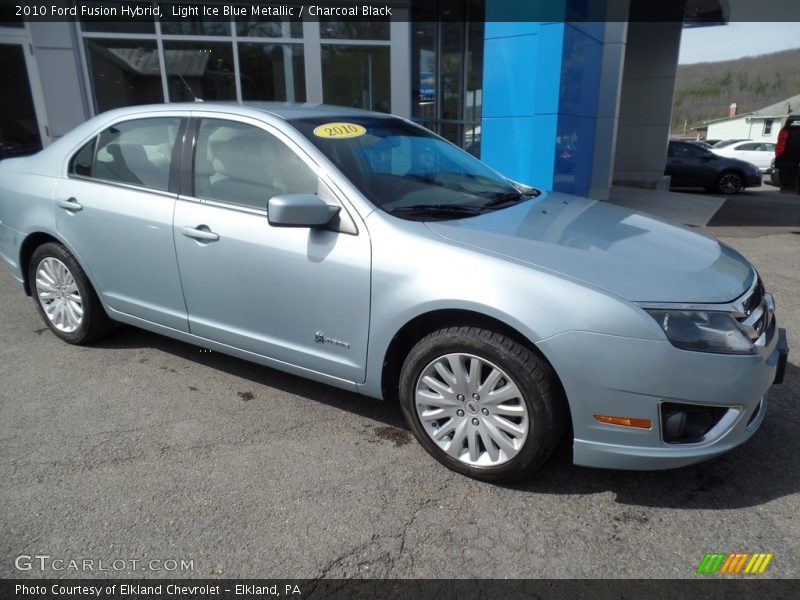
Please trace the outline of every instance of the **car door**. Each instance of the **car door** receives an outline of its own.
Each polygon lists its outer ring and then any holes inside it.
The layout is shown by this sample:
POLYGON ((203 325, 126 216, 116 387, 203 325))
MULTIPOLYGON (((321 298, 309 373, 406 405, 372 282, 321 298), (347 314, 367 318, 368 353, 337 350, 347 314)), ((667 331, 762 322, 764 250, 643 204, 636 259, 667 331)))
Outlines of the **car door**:
POLYGON ((759 154, 757 151, 760 145, 759 143, 753 142, 744 142, 732 145, 727 155, 734 158, 758 165, 759 154))
POLYGON ((172 113, 158 116, 121 120, 86 142, 70 159, 67 177, 55 181, 54 199, 57 229, 83 262, 107 306, 112 310, 182 331, 189 331, 174 246, 172 222, 177 194, 177 184, 170 190, 170 176, 177 139, 188 121, 188 114, 172 113))
POLYGON ((315 193, 331 204, 339 203, 314 163, 279 130, 255 120, 220 119, 213 114, 199 115, 194 128, 194 153, 187 153, 190 163, 184 162, 185 182, 175 210, 175 243, 192 334, 279 361, 357 383, 364 380, 369 322, 371 248, 365 227, 357 228, 342 204, 342 216, 349 226, 337 229, 272 227, 268 222, 266 210, 269 197, 287 193, 315 193))
POLYGON ((671 141, 668 145, 668 153, 665 174, 671 176, 671 185, 678 186, 712 186, 715 178, 714 167, 716 156, 693 144, 671 141))

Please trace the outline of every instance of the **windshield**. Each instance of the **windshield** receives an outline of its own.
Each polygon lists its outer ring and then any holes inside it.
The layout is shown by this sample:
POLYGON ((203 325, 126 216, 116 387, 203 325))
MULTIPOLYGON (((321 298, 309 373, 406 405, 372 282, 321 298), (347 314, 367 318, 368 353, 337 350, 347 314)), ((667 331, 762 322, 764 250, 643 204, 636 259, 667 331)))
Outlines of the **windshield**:
POLYGON ((293 120, 292 124, 330 159, 376 207, 398 217, 412 220, 451 219, 471 216, 506 207, 539 193, 530 188, 520 190, 471 155, 420 127, 391 117, 348 117, 341 118, 320 118, 293 120))

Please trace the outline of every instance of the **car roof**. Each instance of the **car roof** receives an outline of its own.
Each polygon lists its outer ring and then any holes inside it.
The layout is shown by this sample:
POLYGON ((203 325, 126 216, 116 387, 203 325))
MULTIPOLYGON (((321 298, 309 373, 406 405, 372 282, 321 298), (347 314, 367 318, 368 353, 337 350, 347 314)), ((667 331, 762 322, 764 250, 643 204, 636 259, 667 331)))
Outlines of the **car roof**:
POLYGON ((235 114, 247 115, 250 111, 254 110, 266 113, 287 121, 292 120, 306 118, 371 117, 384 118, 392 117, 388 114, 355 108, 332 105, 309 103, 250 101, 239 102, 235 101, 220 101, 206 102, 198 101, 194 102, 169 103, 132 106, 114 110, 119 115, 128 114, 133 115, 154 110, 176 110, 217 111, 235 114))

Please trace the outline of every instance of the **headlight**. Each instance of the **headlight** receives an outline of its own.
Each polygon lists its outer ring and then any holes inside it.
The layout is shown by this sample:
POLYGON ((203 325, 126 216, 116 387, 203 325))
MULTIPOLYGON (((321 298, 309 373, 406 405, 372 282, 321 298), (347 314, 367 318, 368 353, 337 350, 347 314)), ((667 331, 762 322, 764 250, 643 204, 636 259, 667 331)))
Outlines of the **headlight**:
POLYGON ((733 317, 724 312, 645 309, 656 321, 665 333, 672 344, 678 348, 694 351, 733 354, 750 354, 755 352, 754 346, 733 317))

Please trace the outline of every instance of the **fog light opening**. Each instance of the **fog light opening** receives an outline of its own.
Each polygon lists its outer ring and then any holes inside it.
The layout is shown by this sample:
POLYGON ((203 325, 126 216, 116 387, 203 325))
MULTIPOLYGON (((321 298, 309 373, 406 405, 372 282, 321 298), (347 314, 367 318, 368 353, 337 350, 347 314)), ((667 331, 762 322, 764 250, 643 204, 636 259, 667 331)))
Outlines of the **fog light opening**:
POLYGON ((721 421, 729 409, 724 407, 709 407, 672 403, 662 403, 661 408, 661 420, 662 436, 665 443, 676 444, 702 442, 707 434, 721 421))

